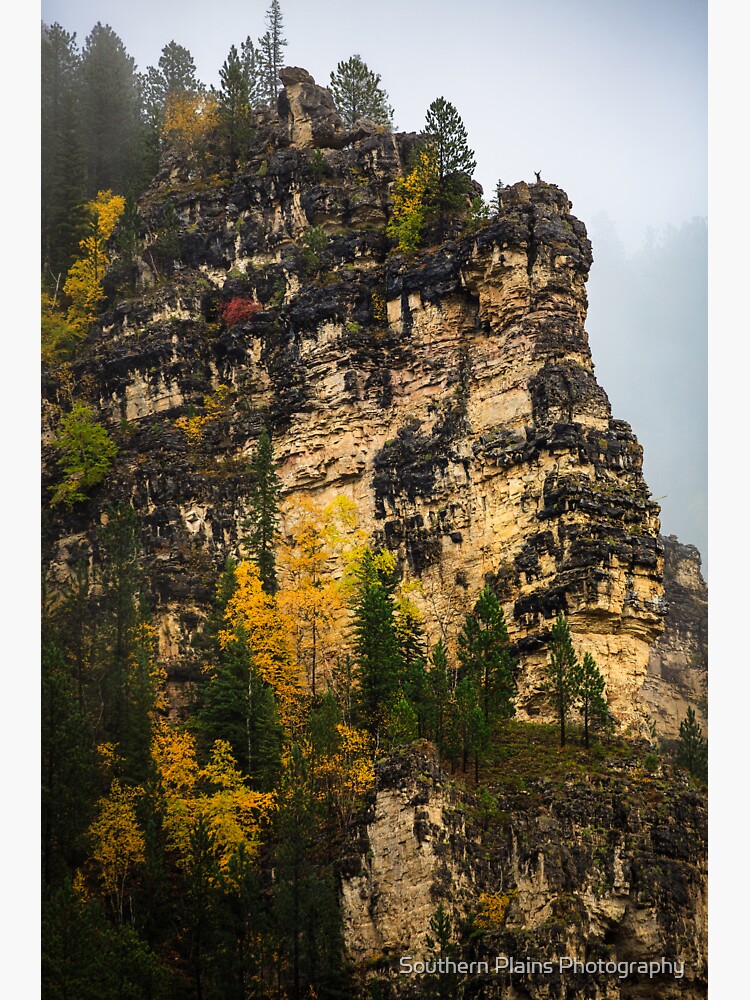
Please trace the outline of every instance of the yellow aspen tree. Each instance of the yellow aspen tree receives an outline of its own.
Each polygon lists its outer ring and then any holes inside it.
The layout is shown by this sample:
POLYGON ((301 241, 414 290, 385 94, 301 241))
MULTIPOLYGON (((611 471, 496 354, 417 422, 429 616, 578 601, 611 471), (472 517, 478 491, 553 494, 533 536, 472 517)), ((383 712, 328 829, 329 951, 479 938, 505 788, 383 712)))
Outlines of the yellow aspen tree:
POLYGON ((103 888, 110 897, 115 915, 122 923, 129 887, 139 866, 145 862, 145 836, 137 820, 136 805, 143 792, 142 788, 123 786, 116 777, 112 782, 109 794, 100 801, 98 818, 92 823, 89 831, 92 842, 92 858, 98 867, 103 888))
POLYGON ((338 738, 335 752, 319 761, 316 767, 316 780, 321 783, 334 803, 339 820, 344 827, 352 819, 361 799, 374 785, 373 739, 366 731, 341 723, 336 726, 338 738))
POLYGON ((225 872, 231 869, 231 860, 240 850, 250 862, 257 856, 263 827, 275 806, 274 793, 263 793, 250 789, 238 768, 228 743, 220 740, 215 741, 207 766, 201 769, 198 764, 194 737, 162 721, 157 728, 152 745, 152 752, 165 804, 164 823, 168 847, 176 853, 178 864, 183 867, 190 866, 191 831, 200 817, 204 820, 211 834, 220 869, 225 872))
POLYGON ((183 146, 190 155, 199 150, 211 131, 218 125, 218 105, 215 97, 209 94, 197 94, 186 91, 172 92, 167 100, 163 130, 164 137, 171 143, 183 146))
POLYGON ((408 253, 413 253, 421 246, 423 231, 436 190, 439 175, 437 153, 433 145, 427 145, 418 151, 415 167, 395 183, 392 192, 393 211, 386 228, 387 235, 397 242, 399 250, 408 253))
POLYGON ((342 554, 348 545, 348 535, 356 525, 356 508, 353 502, 342 497, 323 508, 306 498, 296 499, 288 503, 282 513, 283 529, 278 561, 281 587, 278 599, 279 605, 295 623, 295 638, 297 661, 305 669, 313 696, 317 694, 321 673, 324 681, 329 682, 340 637, 345 602, 342 585, 342 554))
POLYGON ((99 192, 95 198, 85 206, 89 219, 87 236, 79 242, 80 256, 70 267, 64 289, 65 293, 71 300, 67 315, 67 322, 79 336, 85 333, 87 326, 95 319, 100 304, 104 296, 102 280, 110 261, 105 248, 117 222, 125 207, 125 198, 108 190, 99 192))
POLYGON ((219 632, 219 643, 224 650, 235 640, 235 629, 242 625, 248 638, 254 665, 262 679, 272 686, 277 699, 281 721, 288 732, 295 729, 299 722, 302 679, 294 656, 293 623, 289 616, 280 609, 275 598, 263 590, 258 568, 254 563, 244 560, 235 567, 236 589, 227 603, 225 614, 225 628, 219 632))
POLYGON ((228 742, 218 739, 214 745, 209 762, 199 775, 208 790, 198 798, 197 808, 206 821, 213 836, 216 847, 220 869, 225 873, 229 870, 232 857, 242 850, 245 857, 252 861, 256 858, 261 841, 261 832, 275 806, 275 793, 262 793, 249 788, 244 777, 239 770, 228 742))
POLYGON ((155 727, 152 743, 152 757, 159 780, 165 808, 164 825, 167 844, 184 861, 189 849, 189 832, 196 818, 197 790, 200 772, 196 754, 195 740, 192 735, 178 730, 161 718, 155 727))

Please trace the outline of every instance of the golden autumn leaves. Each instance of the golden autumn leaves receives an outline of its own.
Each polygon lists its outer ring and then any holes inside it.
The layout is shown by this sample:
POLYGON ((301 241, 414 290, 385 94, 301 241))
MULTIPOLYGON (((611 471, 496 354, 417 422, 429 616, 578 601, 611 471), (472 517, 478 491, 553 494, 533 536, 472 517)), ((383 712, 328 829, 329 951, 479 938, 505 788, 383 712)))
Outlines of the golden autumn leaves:
MULTIPOLYGON (((175 868, 189 874, 202 864, 200 852, 207 847, 213 860, 212 877, 233 892, 244 866, 257 864, 261 846, 272 838, 275 821, 294 782, 294 753, 304 755, 311 793, 342 824, 348 823, 360 798, 374 783, 373 747, 370 735, 338 718, 324 747, 314 745, 307 723, 316 703, 311 697, 311 674, 316 669, 323 690, 335 683, 337 649, 341 648, 349 586, 348 566, 362 549, 353 502, 340 498, 323 510, 307 500, 284 506, 282 540, 278 548, 279 590, 274 596, 263 590, 256 564, 243 560, 233 567, 233 587, 225 605, 217 635, 219 650, 229 650, 240 632, 251 652, 252 673, 272 689, 282 731, 280 777, 269 791, 254 786, 225 739, 216 739, 201 751, 199 734, 163 716, 164 703, 152 702, 150 777, 137 786, 123 781, 117 745, 100 746, 100 771, 109 790, 98 801, 95 818, 88 828, 89 860, 75 882, 80 893, 103 895, 119 922, 127 921, 131 897, 148 873, 148 816, 158 816, 165 850, 175 868)), ((213 664, 205 666, 209 685, 220 666, 213 664)))
POLYGON ((70 300, 67 315, 67 323, 80 336, 84 334, 88 326, 95 318, 104 296, 102 281, 110 260, 105 247, 125 207, 125 198, 108 190, 99 192, 95 198, 85 206, 89 218, 87 236, 78 243, 82 254, 70 267, 63 290, 70 300))

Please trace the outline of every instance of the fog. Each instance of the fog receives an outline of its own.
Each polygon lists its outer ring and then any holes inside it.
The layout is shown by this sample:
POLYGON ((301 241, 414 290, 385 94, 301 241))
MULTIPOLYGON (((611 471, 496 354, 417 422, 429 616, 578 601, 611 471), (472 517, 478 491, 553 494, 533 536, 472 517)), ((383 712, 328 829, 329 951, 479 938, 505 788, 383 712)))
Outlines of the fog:
POLYGON ((611 218, 602 212, 591 221, 588 230, 594 246, 594 263, 588 285, 589 309, 587 325, 597 376, 609 395, 614 417, 629 420, 644 449, 644 470, 647 484, 662 506, 662 530, 700 548, 706 574, 707 556, 707 228, 705 218, 696 218, 677 227, 648 232, 640 250, 627 253, 611 218))

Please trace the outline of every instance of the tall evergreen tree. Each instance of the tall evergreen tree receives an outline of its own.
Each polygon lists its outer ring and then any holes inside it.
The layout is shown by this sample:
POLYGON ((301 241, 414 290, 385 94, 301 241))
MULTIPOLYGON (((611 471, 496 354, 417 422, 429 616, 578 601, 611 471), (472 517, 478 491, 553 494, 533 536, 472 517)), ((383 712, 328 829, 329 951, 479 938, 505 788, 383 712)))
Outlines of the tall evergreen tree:
POLYGON ((41 216, 42 258, 57 276, 67 265, 76 248, 81 217, 74 217, 78 206, 84 201, 80 122, 78 111, 80 56, 76 43, 76 35, 65 31, 59 23, 42 26, 41 67, 41 216), (61 223, 69 228, 68 232, 57 232, 61 223), (66 210, 74 215, 67 221, 66 210))
POLYGON ((364 725, 377 739, 384 727, 389 712, 398 693, 401 676, 401 662, 396 631, 393 595, 393 582, 387 568, 381 568, 371 550, 366 548, 356 568, 356 588, 352 610, 352 632, 354 640, 354 655, 359 683, 359 708, 364 725))
POLYGON ((140 79, 143 102, 143 112, 147 128, 147 154, 150 172, 154 172, 158 166, 158 158, 163 142, 162 132, 168 103, 170 99, 183 94, 198 94, 205 89, 197 77, 193 56, 188 49, 173 40, 163 47, 157 67, 149 66, 140 79))
POLYGON ((388 102, 388 95, 380 85, 380 75, 372 72, 359 55, 355 54, 347 60, 338 62, 335 72, 330 73, 330 90, 345 127, 352 128, 358 119, 365 119, 386 126, 392 126, 393 109, 388 102))
POLYGON ((285 774, 280 787, 275 827, 276 844, 274 858, 276 877, 274 889, 274 909, 279 940, 279 959, 286 972, 287 995, 294 1000, 309 996, 311 986, 320 997, 336 995, 334 988, 339 985, 343 961, 341 921, 336 884, 331 867, 321 856, 316 846, 320 843, 322 832, 315 795, 310 779, 307 760, 296 743, 291 749, 285 774))
POLYGON ((287 43, 283 33, 283 17, 279 0, 272 0, 265 16, 266 31, 258 42, 258 61, 261 79, 260 93, 265 103, 271 104, 275 103, 281 88, 280 71, 283 66, 283 50, 287 43))
POLYGON ((607 702, 604 696, 605 680, 598 668, 592 655, 586 652, 576 668, 574 677, 575 703, 583 719, 584 725, 584 745, 588 750, 590 728, 597 723, 605 724, 609 716, 609 712, 607 702))
POLYGON ((249 492, 249 515, 242 527, 249 531, 242 543, 249 549, 258 568, 263 589, 271 595, 277 590, 275 549, 279 520, 278 501, 281 485, 275 469, 272 442, 265 428, 261 434, 250 464, 252 480, 249 492))
POLYGON ((399 647, 399 653, 403 675, 402 686, 404 695, 414 711, 417 721, 417 735, 421 738, 426 737, 429 724, 429 684, 426 666, 427 654, 424 628, 417 608, 408 598, 402 597, 396 603, 395 626, 399 647))
POLYGON ((230 165, 230 169, 234 170, 240 157, 245 154, 250 134, 251 125, 248 80, 245 69, 235 46, 232 45, 226 60, 220 70, 220 89, 218 93, 218 103, 220 130, 230 165))
POLYGON ((460 987, 458 975, 447 962, 455 956, 457 949, 454 938, 452 924, 449 914, 441 899, 429 922, 429 931, 425 936, 425 942, 429 957, 432 961, 446 963, 444 972, 439 972, 431 976, 434 991, 430 995, 445 999, 458 996, 460 987))
POLYGON ((48 154, 43 154, 48 185, 48 198, 45 221, 47 225, 46 248, 46 261, 57 291, 64 283, 64 277, 79 251, 79 244, 86 234, 87 215, 84 202, 85 181, 84 154, 80 124, 75 98, 71 91, 64 95, 58 115, 55 139, 50 145, 48 154))
POLYGON ((149 768, 154 702, 154 631, 149 623, 145 608, 144 583, 140 560, 140 530, 137 515, 131 507, 121 504, 108 512, 108 521, 99 531, 99 544, 101 559, 98 582, 101 592, 99 600, 96 655, 101 687, 102 738, 116 745, 123 762, 122 777, 137 783, 145 779, 149 768))
POLYGON ((481 693, 481 701, 485 722, 488 726, 498 717, 507 717, 515 713, 513 703, 517 690, 513 674, 515 660, 510 651, 510 642, 503 611, 496 596, 489 587, 485 587, 478 597, 473 610, 467 617, 458 638, 458 655, 466 676, 470 677, 481 693))
POLYGON ((85 831, 93 815, 93 801, 96 788, 96 762, 90 723, 78 699, 78 683, 66 658, 64 622, 58 619, 54 628, 48 627, 43 638, 41 665, 41 765, 42 875, 45 892, 64 883, 84 860, 85 831))
POLYGON ((478 755, 484 751, 489 734, 489 730, 483 715, 481 692, 472 678, 466 675, 458 683, 454 692, 447 705, 445 725, 448 756, 454 769, 460 757, 462 770, 467 773, 469 757, 473 752, 478 755))
POLYGON ((219 664, 213 671, 201 694, 192 722, 199 738, 199 747, 206 758, 217 739, 229 743, 238 766, 250 776, 253 787, 265 792, 272 788, 280 766, 282 734, 272 687, 262 679, 254 665, 246 631, 242 625, 237 625, 233 639, 222 652, 219 664))
POLYGON ((448 652, 446 644, 441 638, 434 646, 430 655, 430 669, 428 674, 429 692, 429 716, 431 729, 439 754, 443 752, 445 741, 445 723, 450 694, 450 681, 448 671, 448 652))
POLYGON ((251 110, 264 103, 264 86, 261 53, 259 48, 254 43, 249 35, 241 45, 241 60, 247 83, 248 101, 251 110))
POLYGON ((81 113, 83 140, 86 155, 87 195, 92 198, 98 191, 107 190, 123 193, 140 189, 144 180, 145 131, 141 120, 141 91, 134 60, 127 52, 120 38, 110 27, 98 22, 87 38, 82 54, 81 71, 81 113))
POLYGON ((545 690, 552 700, 560 727, 560 745, 565 747, 566 735, 566 722, 576 697, 576 675, 578 664, 572 643, 569 626, 564 616, 559 613, 552 627, 548 650, 549 658, 546 669, 546 679, 545 690))
POLYGON ((706 781, 708 776, 708 758, 706 741, 702 734, 702 728, 698 722, 693 707, 689 706, 684 720, 680 723, 677 753, 677 763, 684 767, 694 776, 706 781))
POLYGON ((474 152, 468 147, 468 135, 461 117, 453 104, 440 97, 433 101, 429 107, 426 115, 425 130, 436 153, 437 171, 437 190, 436 194, 440 228, 442 233, 447 213, 458 208, 469 190, 468 182, 476 167, 474 152))

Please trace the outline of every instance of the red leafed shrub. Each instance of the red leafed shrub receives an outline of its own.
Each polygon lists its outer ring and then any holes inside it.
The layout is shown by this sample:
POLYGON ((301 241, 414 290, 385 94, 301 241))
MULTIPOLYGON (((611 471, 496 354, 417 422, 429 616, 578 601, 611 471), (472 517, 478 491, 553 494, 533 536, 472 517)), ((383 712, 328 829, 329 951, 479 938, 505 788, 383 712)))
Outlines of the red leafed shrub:
POLYGON ((249 321, 257 312, 261 311, 262 307, 260 303, 253 299, 239 296, 235 296, 222 306, 220 310, 221 315, 227 327, 231 328, 240 323, 249 321))

